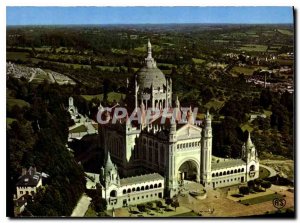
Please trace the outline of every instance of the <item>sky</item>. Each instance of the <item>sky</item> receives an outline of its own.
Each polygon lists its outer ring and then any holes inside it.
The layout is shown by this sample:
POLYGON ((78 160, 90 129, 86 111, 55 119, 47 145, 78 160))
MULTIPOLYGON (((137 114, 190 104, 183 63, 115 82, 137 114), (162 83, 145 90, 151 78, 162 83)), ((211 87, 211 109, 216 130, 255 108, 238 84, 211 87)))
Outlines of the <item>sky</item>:
POLYGON ((177 23, 220 23, 259 24, 272 23, 276 24, 281 23, 293 23, 293 7, 275 7, 6 7, 6 25, 41 25, 82 24, 150 24, 177 23))

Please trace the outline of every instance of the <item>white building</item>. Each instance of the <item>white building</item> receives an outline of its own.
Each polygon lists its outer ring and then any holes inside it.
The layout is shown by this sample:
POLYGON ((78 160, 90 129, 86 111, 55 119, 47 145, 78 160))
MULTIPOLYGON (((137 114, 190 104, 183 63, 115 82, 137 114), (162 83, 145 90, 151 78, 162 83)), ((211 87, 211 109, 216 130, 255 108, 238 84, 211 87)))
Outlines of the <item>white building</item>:
MULTIPOLYGON (((99 125, 100 142, 106 153, 106 165, 101 172, 103 197, 109 202, 109 208, 116 207, 130 203, 144 202, 152 194, 153 198, 166 196, 172 196, 176 195, 183 180, 193 180, 207 187, 220 187, 243 183, 258 177, 259 173, 259 163, 257 153, 250 137, 241 149, 243 154, 241 159, 225 159, 212 156, 212 144, 213 136, 211 124, 212 118, 208 111, 202 126, 194 118, 190 109, 185 120, 183 115, 178 98, 175 103, 176 123, 162 115, 148 124, 132 122, 126 119, 121 119, 115 124, 109 123, 105 125, 99 125), (159 121, 164 117, 168 121, 163 124, 159 121), (147 186, 153 185, 153 189, 145 190, 147 186), (120 175, 125 179, 120 179, 120 175)), ((172 108, 172 79, 167 80, 162 72, 157 68, 151 52, 151 45, 148 41, 148 56, 145 60, 145 66, 135 74, 133 87, 128 90, 127 103, 129 110, 131 101, 133 105, 132 109, 140 107, 142 112, 147 108, 155 107, 162 108, 172 108)))
POLYGON ((164 178, 157 173, 148 174, 136 176, 125 178, 120 178, 118 173, 117 166, 113 164, 110 157, 110 153, 108 151, 105 167, 101 169, 100 177, 100 181, 102 196, 107 202, 107 209, 117 208, 120 207, 137 204, 150 201, 153 201, 164 197, 164 178))

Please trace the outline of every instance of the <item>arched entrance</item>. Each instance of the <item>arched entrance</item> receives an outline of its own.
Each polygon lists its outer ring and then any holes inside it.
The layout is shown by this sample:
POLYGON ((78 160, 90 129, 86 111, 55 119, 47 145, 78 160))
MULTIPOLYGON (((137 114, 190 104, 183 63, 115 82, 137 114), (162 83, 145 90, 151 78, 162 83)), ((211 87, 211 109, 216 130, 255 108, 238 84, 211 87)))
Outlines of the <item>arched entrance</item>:
POLYGON ((110 197, 114 198, 117 197, 117 191, 116 190, 112 190, 110 193, 110 197))
POLYGON ((196 165, 195 161, 189 160, 181 164, 181 165, 178 170, 178 175, 179 181, 186 180, 196 181, 197 179, 198 170, 197 169, 197 163, 196 165))

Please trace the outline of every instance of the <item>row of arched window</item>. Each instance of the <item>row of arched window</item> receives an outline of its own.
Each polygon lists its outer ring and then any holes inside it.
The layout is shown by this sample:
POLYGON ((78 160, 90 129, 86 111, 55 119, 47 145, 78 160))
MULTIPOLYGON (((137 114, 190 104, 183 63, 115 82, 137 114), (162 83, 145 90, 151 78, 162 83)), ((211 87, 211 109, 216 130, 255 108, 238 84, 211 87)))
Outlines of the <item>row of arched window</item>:
POLYGON ((241 168, 237 169, 229 171, 229 169, 226 173, 226 171, 214 173, 213 172, 212 177, 215 177, 228 175, 236 173, 244 172, 244 168, 239 169, 241 168))
POLYGON ((159 184, 153 184, 155 185, 151 184, 150 186, 148 185, 139 187, 139 186, 135 188, 136 187, 125 189, 123 190, 123 194, 127 194, 132 192, 148 190, 151 189, 158 188, 162 187, 162 183, 157 183, 159 184))
POLYGON ((200 145, 200 140, 199 142, 195 142, 185 143, 177 144, 177 149, 181 149, 185 148, 194 147, 198 145, 199 147, 200 145))

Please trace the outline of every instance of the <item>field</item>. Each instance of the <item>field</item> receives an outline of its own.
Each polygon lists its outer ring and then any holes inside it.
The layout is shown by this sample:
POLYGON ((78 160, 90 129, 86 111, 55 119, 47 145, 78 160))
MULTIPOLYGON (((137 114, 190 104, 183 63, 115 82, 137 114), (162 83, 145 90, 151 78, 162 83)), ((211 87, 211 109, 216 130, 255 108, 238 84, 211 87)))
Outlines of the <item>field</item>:
POLYGON ((244 67, 234 66, 232 70, 234 72, 239 73, 243 73, 245 75, 252 75, 255 70, 261 69, 264 70, 262 69, 267 69, 267 67, 251 67, 253 66, 244 67))
POLYGON ((212 100, 205 104, 205 107, 209 109, 213 108, 212 107, 216 110, 220 109, 224 104, 226 102, 222 101, 219 101, 215 99, 212 99, 212 100))
POLYGON ((71 133, 75 133, 86 132, 87 130, 87 128, 83 125, 81 125, 75 128, 70 130, 69 132, 71 133))
POLYGON ((267 50, 267 46, 265 45, 249 44, 245 44, 245 45, 239 48, 239 50, 243 51, 254 52, 265 52, 267 50))
POLYGON ((30 58, 30 54, 26 52, 7 52, 6 54, 6 58, 11 60, 15 59, 14 60, 20 59, 22 61, 26 60, 30 58))
POLYGON ((288 35, 291 36, 295 34, 289 30, 281 29, 276 30, 282 34, 288 35))
POLYGON ((17 105, 18 106, 22 108, 26 106, 29 107, 30 105, 29 103, 25 101, 20 99, 16 99, 8 98, 7 101, 7 109, 9 110, 13 108, 13 107, 17 105))
POLYGON ((192 58, 193 62, 196 64, 201 64, 205 62, 205 60, 197 58, 192 58))
MULTIPOLYGON (((123 96, 124 99, 126 95, 121 93, 114 92, 110 92, 109 94, 108 92, 108 101, 113 102, 115 99, 118 103, 120 101, 123 96)), ((89 101, 93 99, 94 98, 96 98, 100 100, 101 102, 103 99, 103 94, 99 94, 97 95, 81 95, 85 100, 89 101)))
POLYGON ((282 198, 282 195, 278 194, 277 194, 273 193, 275 194, 270 194, 266 195, 253 198, 247 199, 241 201, 242 204, 247 204, 251 205, 265 202, 270 201, 276 198, 282 198))
POLYGON ((14 121, 18 121, 16 119, 12 118, 6 118, 6 122, 8 126, 9 125, 13 123, 14 121))

